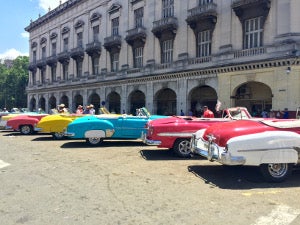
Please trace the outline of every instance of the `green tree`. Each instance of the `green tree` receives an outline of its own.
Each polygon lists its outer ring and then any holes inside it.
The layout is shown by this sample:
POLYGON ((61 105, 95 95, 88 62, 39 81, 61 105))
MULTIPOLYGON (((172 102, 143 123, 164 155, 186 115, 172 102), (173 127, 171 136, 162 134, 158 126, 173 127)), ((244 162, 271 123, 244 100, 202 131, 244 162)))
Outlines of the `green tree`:
POLYGON ((5 62, 0 64, 0 108, 6 107, 6 108, 10 109, 14 107, 22 108, 27 106, 27 99, 26 88, 28 81, 28 70, 29 58, 26 56, 19 56, 13 61, 11 66, 6 65, 5 62))

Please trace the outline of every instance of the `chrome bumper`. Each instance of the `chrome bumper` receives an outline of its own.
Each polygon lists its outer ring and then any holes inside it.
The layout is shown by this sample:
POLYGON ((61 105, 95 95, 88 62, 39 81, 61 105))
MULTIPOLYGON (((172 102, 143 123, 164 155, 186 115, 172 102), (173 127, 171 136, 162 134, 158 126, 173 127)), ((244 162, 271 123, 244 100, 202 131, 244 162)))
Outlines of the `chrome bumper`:
POLYGON ((64 136, 68 137, 72 137, 75 136, 75 133, 65 132, 64 131, 64 136))
POLYGON ((143 132, 142 132, 141 136, 141 140, 144 141, 142 142, 148 145, 150 145, 157 146, 161 144, 161 141, 155 140, 153 140, 147 139, 147 134, 143 132))
POLYGON ((197 141, 193 135, 191 142, 191 150, 193 154, 197 154, 202 156, 210 160, 211 161, 216 161, 222 164, 227 165, 241 165, 245 164, 246 161, 244 157, 240 156, 232 156, 230 152, 225 152, 224 149, 218 146, 214 145, 214 147, 212 147, 212 143, 199 139, 197 141), (209 153, 209 149, 210 147, 210 151, 209 153))

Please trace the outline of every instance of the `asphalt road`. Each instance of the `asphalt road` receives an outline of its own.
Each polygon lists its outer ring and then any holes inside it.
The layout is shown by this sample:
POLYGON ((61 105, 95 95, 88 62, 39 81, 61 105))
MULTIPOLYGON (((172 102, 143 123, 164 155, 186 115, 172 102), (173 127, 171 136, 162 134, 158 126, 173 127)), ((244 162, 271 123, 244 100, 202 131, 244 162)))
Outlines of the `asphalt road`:
POLYGON ((166 149, 158 149, 152 146, 146 146, 139 141, 105 141, 101 147, 88 147, 84 141, 65 140, 55 141, 48 135, 41 135, 23 136, 16 133, 1 131, 0 139, 0 225, 7 225, 25 224, 30 225, 119 225, 170 225, 226 224, 274 225, 300 224, 300 170, 296 169, 286 182, 278 184, 269 183, 265 182, 256 167, 227 167, 212 163, 199 157, 188 159, 179 159, 166 149))

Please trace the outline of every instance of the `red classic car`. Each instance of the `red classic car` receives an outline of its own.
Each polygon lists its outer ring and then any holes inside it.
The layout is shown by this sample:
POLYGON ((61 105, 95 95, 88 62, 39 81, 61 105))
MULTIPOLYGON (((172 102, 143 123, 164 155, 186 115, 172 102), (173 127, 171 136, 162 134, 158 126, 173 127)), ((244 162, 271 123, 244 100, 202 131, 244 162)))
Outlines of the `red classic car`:
POLYGON ((193 153, 201 155, 212 161, 216 161, 225 165, 238 165, 259 166, 264 177, 269 181, 276 182, 280 182, 286 179, 291 172, 293 165, 300 162, 300 120, 293 119, 287 120, 273 119, 275 120, 263 120, 259 121, 249 120, 232 121, 225 124, 220 123, 198 131, 194 134, 191 140, 191 148, 193 153))
POLYGON ((20 131, 21 134, 27 135, 39 130, 39 129, 36 128, 37 123, 44 117, 48 115, 49 114, 31 114, 29 115, 20 115, 13 117, 8 120, 6 125, 6 129, 9 130, 11 129, 16 131, 20 131))
POLYGON ((206 128, 216 123, 225 122, 233 120, 244 119, 250 119, 251 116, 245 107, 235 107, 223 110, 222 118, 200 118, 185 116, 176 116, 149 121, 146 126, 147 132, 142 135, 142 138, 145 143, 149 145, 155 145, 161 148, 167 148, 171 149, 180 157, 186 158, 189 157, 191 152, 190 147, 190 140, 193 133, 200 129, 206 128))

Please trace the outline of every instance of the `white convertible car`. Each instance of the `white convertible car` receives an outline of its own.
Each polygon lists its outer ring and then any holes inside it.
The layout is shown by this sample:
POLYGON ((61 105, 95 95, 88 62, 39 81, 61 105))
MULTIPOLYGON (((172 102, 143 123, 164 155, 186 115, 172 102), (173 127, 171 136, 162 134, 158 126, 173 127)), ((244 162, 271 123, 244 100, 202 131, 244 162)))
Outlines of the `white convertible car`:
POLYGON ((198 131, 193 136, 191 142, 193 153, 201 155, 212 161, 216 161, 225 165, 240 165, 259 166, 263 175, 268 181, 275 182, 282 182, 288 177, 292 170, 294 165, 300 162, 299 158, 300 154, 300 120, 276 120, 263 120, 259 121, 247 120, 242 120, 224 123, 219 123, 198 131))

